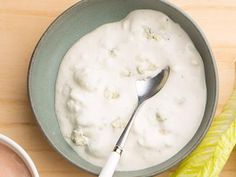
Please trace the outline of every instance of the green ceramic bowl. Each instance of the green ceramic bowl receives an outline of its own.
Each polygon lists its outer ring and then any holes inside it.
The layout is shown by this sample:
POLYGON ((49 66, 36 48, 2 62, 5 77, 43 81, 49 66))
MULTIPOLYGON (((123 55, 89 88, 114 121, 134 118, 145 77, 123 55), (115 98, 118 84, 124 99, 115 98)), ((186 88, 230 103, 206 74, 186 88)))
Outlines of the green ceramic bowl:
POLYGON ((197 146, 204 136, 210 124, 214 114, 218 95, 218 85, 217 72, 214 59, 209 46, 203 34, 194 22, 180 10, 168 3, 160 0, 83 0, 67 10, 54 21, 44 34, 36 47, 31 60, 29 72, 28 83, 29 96, 32 108, 36 118, 44 134, 55 149, 73 164, 83 169, 95 174, 99 174, 100 168, 89 163, 75 153, 62 137, 56 117, 54 104, 55 86, 59 66, 66 52, 76 41, 89 32, 101 25, 107 23, 121 20, 131 11, 137 9, 152 9, 160 11, 166 14, 182 26, 189 35, 203 58, 206 76, 207 92, 207 102, 204 116, 201 125, 193 138, 183 149, 170 159, 158 165, 143 170, 124 172, 116 172, 115 176, 122 177, 138 177, 151 176, 162 172, 172 167, 178 163, 183 159, 197 146))

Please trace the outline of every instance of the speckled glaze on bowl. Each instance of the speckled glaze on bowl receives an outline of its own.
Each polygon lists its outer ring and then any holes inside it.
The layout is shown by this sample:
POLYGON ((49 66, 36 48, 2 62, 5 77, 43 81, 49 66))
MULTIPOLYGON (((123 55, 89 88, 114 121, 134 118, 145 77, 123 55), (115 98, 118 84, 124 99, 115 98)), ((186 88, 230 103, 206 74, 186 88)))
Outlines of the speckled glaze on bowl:
POLYGON ((199 28, 188 16, 171 4, 160 0, 84 0, 76 4, 67 10, 54 21, 44 34, 37 45, 31 59, 28 78, 28 88, 31 105, 36 118, 43 132, 49 141, 56 150, 73 164, 81 168, 94 174, 99 174, 100 168, 88 162, 77 155, 65 141, 62 136, 60 131, 55 112, 54 104, 55 86, 59 66, 63 57, 69 48, 79 39, 84 35, 103 24, 120 20, 133 10, 138 9, 151 9, 160 11, 166 14, 176 22, 181 25, 191 38, 203 59, 206 74, 207 94, 207 103, 203 119, 200 126, 195 135, 187 145, 183 149, 170 159, 158 165, 148 168, 142 170, 125 172, 117 171, 114 176, 121 177, 139 177, 150 176, 161 173, 177 164, 187 156, 201 141, 209 127, 215 112, 218 95, 218 81, 216 65, 210 48, 203 34, 199 28))

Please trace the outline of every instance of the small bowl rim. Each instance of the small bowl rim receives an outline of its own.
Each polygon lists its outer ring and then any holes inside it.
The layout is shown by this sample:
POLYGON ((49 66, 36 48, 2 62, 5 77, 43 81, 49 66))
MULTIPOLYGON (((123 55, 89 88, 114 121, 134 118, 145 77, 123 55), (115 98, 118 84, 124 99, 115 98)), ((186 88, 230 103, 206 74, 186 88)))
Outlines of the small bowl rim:
POLYGON ((16 154, 20 156, 20 157, 23 161, 27 167, 33 177, 39 177, 39 174, 35 165, 33 161, 26 151, 18 144, 14 141, 8 137, 2 134, 0 134, 0 143, 4 144, 5 145, 15 152, 16 154))

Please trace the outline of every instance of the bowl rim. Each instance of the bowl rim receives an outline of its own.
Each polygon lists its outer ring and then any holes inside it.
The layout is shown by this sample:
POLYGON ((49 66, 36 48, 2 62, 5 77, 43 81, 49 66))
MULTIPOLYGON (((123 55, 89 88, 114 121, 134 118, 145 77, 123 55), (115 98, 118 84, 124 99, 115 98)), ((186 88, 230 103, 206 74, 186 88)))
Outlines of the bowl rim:
MULTIPOLYGON (((188 156, 201 142, 205 136, 213 120, 216 110, 218 102, 219 92, 219 80, 217 67, 214 55, 213 54, 212 50, 206 36, 198 24, 193 20, 191 16, 171 2, 164 0, 155 0, 160 2, 181 13, 189 22, 193 24, 197 31, 202 37, 207 47, 207 51, 209 52, 212 63, 213 69, 214 67, 215 85, 215 96, 214 94, 215 101, 212 105, 212 110, 207 122, 206 122, 204 130, 201 133, 196 139, 194 144, 187 150, 183 153, 182 152, 182 156, 171 163, 167 165, 163 169, 158 171, 159 172, 152 172, 148 173, 148 176, 152 176, 160 174, 169 169, 177 165, 178 164, 188 156)), ((27 82, 27 91, 31 109, 32 109, 33 113, 40 128, 50 145, 63 157, 73 165, 91 174, 97 175, 98 173, 95 172, 88 168, 84 167, 81 166, 71 160, 67 155, 62 152, 54 142, 50 141, 50 139, 46 132, 44 131, 43 127, 40 122, 37 118, 36 108, 34 106, 31 95, 31 86, 30 82, 32 74, 32 67, 34 63, 36 58, 35 57, 38 48, 46 35, 57 21, 63 16, 70 12, 70 10, 85 3, 90 2, 95 2, 100 0, 82 0, 78 2, 77 2, 68 8, 66 9, 55 18, 49 25, 43 33, 37 43, 34 49, 30 59, 28 67, 27 82)), ((142 175, 137 175, 134 177, 145 177, 142 175)), ((189 142, 193 139, 194 135, 189 142)), ((138 171, 140 170, 136 170, 134 171, 138 171)))
POLYGON ((28 169, 33 177, 39 177, 39 174, 35 165, 32 159, 31 158, 23 148, 18 144, 14 141, 8 137, 2 134, 0 134, 0 143, 4 144, 5 145, 15 152, 16 154, 20 156, 20 157, 26 165, 28 169))

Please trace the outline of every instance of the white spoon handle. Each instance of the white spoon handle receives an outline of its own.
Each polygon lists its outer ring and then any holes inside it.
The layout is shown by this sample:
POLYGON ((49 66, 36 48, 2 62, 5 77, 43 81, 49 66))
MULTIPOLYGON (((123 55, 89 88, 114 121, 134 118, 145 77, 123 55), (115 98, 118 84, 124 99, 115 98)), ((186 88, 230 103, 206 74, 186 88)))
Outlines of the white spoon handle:
POLYGON ((99 177, 112 177, 115 171, 117 165, 121 156, 124 146, 129 134, 131 128, 134 120, 134 116, 137 110, 139 105, 140 105, 140 101, 139 103, 135 109, 130 119, 122 133, 117 142, 115 147, 113 151, 109 157, 105 165, 100 173, 99 177))
POLYGON ((105 165, 100 173, 99 177, 112 177, 115 171, 115 170, 120 158, 120 154, 116 152, 113 151, 110 155, 105 165))

